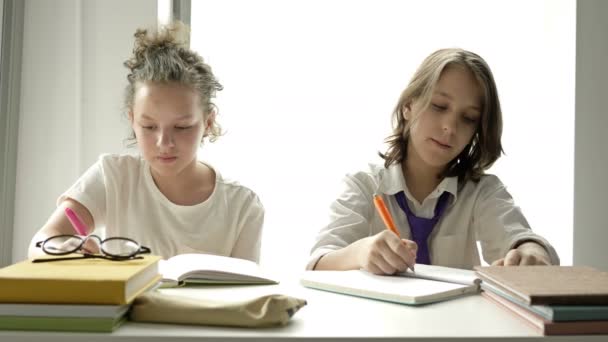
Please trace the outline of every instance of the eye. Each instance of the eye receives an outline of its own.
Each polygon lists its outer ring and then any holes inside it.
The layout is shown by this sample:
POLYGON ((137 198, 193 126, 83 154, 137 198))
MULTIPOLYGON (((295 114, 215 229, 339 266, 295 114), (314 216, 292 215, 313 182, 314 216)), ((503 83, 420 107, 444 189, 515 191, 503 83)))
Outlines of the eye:
POLYGON ((447 108, 447 106, 440 105, 438 104, 432 103, 431 106, 434 110, 439 111, 445 111, 447 108))
POLYGON ((192 128, 194 126, 175 126, 176 129, 180 130, 184 130, 192 128))
POLYGON ((476 124, 477 122, 477 118, 472 117, 468 116, 463 116, 463 121, 468 124, 476 124))
POLYGON ((140 125, 143 129, 150 130, 152 130, 156 128, 156 126, 152 125, 140 125))

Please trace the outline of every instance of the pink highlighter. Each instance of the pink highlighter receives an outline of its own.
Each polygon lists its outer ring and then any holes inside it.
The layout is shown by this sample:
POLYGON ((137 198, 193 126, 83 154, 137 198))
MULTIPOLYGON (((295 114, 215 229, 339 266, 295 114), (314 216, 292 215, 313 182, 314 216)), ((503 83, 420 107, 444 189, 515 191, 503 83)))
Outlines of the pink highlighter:
POLYGON ((87 231, 86 227, 77 215, 71 208, 67 207, 65 209, 65 213, 68 219, 72 225, 78 235, 85 236, 87 236, 87 231))

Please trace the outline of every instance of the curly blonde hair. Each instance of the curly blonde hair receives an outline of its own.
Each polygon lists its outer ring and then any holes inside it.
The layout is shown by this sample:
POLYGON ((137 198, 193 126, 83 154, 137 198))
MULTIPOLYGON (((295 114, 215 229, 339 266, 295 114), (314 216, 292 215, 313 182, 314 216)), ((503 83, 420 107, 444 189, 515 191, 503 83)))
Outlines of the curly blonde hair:
POLYGON ((484 173, 500 156, 503 152, 501 141, 502 127, 502 114, 496 86, 492 73, 487 63, 478 55, 472 52, 460 49, 442 49, 434 52, 424 60, 401 95, 392 115, 393 125, 393 133, 385 141, 389 146, 386 153, 378 153, 385 161, 384 165, 388 168, 391 164, 403 162, 406 158, 412 120, 405 120, 404 113, 406 107, 414 101, 420 101, 423 109, 429 106, 434 89, 444 69, 449 66, 456 65, 466 68, 472 73, 484 91, 481 120, 471 141, 457 157, 448 164, 446 170, 438 177, 449 177, 458 176, 464 183, 468 180, 478 181, 484 173))
MULTIPOLYGON (((132 55, 123 65, 129 69, 128 82, 125 91, 124 105, 127 113, 132 110, 134 103, 134 98, 137 87, 146 82, 159 82, 163 83, 174 82, 190 87, 196 91, 199 97, 204 116, 218 112, 217 106, 211 101, 215 96, 217 91, 221 91, 223 87, 214 76, 210 66, 206 64, 201 56, 189 48, 189 28, 181 22, 174 22, 154 31, 143 29, 137 29, 134 35, 135 41, 132 55)), ((220 126, 215 119, 203 137, 203 141, 207 137, 212 143, 223 133, 220 126)), ((132 130, 128 140, 135 144, 135 135, 132 130)))

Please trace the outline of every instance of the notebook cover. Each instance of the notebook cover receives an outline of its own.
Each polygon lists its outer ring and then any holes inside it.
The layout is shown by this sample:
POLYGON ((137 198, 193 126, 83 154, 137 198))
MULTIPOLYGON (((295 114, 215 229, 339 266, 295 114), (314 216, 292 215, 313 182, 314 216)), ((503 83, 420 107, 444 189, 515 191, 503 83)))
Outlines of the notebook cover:
POLYGON ((545 335, 570 335, 593 334, 604 334, 608 333, 608 320, 598 321, 578 321, 556 322, 547 320, 540 316, 494 293, 485 291, 481 295, 530 324, 545 335))
POLYGON ((608 320, 608 305, 529 305, 523 301, 486 282, 487 283, 482 283, 482 289, 488 292, 492 292, 499 295, 504 298, 537 314, 550 321, 554 321, 558 322, 565 321, 583 321, 604 320, 608 320))
POLYGON ((112 332, 122 324, 127 319, 125 314, 118 317, 104 318, 81 318, 69 317, 65 318, 61 317, 34 317, 12 316, 0 316, 0 330, 15 330, 38 331, 59 331, 102 332, 112 332))
POLYGON ((43 304, 21 303, 0 303, 0 316, 31 316, 38 317, 42 316, 47 317, 85 317, 104 318, 115 317, 123 314, 129 309, 129 305, 98 305, 76 304, 43 304))
POLYGON ((38 263, 33 263, 27 260, 0 269, 0 303, 77 304, 112 304, 117 305, 126 304, 133 300, 135 296, 156 283, 160 278, 158 271, 159 256, 148 255, 141 259, 122 261, 112 261, 101 259, 85 259, 38 263))
POLYGON ((480 287, 476 284, 468 285, 451 283, 425 279, 390 275, 383 276, 374 274, 361 270, 350 270, 348 271, 306 271, 301 279, 301 284, 311 288, 379 300, 411 305, 418 305, 442 301, 478 292, 480 287))
POLYGON ((608 272, 599 271, 590 267, 580 266, 519 266, 515 267, 493 266, 476 267, 477 273, 482 280, 531 305, 557 305, 561 304, 572 305, 608 305, 608 272))

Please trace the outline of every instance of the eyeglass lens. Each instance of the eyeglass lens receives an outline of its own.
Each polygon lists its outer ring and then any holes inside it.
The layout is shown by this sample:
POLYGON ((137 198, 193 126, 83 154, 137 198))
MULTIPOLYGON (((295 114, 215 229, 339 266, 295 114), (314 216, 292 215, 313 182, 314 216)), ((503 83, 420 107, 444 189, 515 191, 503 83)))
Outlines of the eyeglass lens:
MULTIPOLYGON (((81 252, 82 247, 86 244, 82 243, 86 240, 99 240, 99 237, 93 235, 86 237, 64 235, 49 238, 44 244, 43 247, 44 251, 49 254, 62 254, 74 252, 81 252), (91 239, 91 237, 95 237, 98 239, 91 239)), ((131 240, 122 238, 112 238, 104 240, 100 243, 96 242, 100 247, 103 254, 120 257, 126 257, 136 254, 140 249, 139 244, 131 240)))

